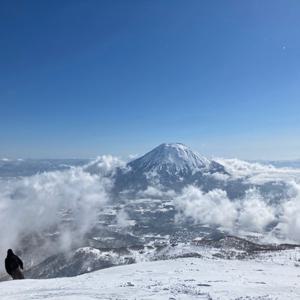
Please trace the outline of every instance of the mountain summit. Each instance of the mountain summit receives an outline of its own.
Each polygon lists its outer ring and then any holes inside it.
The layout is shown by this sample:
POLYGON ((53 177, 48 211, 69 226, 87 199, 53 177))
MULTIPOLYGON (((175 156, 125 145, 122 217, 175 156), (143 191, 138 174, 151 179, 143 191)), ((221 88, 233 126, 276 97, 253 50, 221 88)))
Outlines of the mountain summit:
POLYGON ((180 143, 163 143, 149 152, 143 156, 127 164, 131 167, 141 169, 145 172, 158 171, 166 171, 173 174, 184 172, 195 172, 205 168, 209 169, 211 162, 210 160, 193 151, 185 145, 180 143))
POLYGON ((219 173, 227 174, 224 167, 220 164, 214 161, 202 156, 185 145, 180 143, 163 143, 141 157, 129 162, 125 170, 121 169, 116 173, 115 184, 117 192, 130 191, 139 191, 147 189, 150 186, 169 189, 178 190, 189 184, 194 184, 203 187, 208 187, 215 186, 215 180, 212 174, 219 173))

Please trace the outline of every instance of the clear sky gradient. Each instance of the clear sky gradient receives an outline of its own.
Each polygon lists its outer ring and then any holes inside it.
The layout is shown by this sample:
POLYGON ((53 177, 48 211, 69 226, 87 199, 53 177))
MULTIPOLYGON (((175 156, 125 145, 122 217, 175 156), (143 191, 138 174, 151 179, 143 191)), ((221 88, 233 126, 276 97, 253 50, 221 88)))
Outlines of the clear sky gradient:
POLYGON ((0 0, 0 157, 62 158, 71 157, 93 157, 99 154, 110 153, 117 155, 140 154, 163 142, 182 142, 208 156, 238 157, 248 159, 293 159, 300 157, 300 0, 255 0, 247 1, 218 0, 196 1, 158 0, 105 0, 59 0, 31 1, 0 0))

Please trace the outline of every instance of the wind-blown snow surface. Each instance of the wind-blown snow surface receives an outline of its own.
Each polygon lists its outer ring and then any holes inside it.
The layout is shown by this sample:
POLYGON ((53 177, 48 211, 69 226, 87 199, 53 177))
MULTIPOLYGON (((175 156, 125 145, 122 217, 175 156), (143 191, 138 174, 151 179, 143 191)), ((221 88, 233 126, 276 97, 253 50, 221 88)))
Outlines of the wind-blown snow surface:
POLYGON ((0 284, 0 299, 10 300, 67 299, 77 300, 98 299, 177 299, 238 300, 287 300, 300 299, 300 267, 290 259, 296 254, 292 251, 285 251, 274 257, 254 260, 232 260, 197 258, 186 258, 164 261, 148 262, 125 266, 115 267, 71 278, 65 278, 41 280, 28 280, 4 282, 0 284))

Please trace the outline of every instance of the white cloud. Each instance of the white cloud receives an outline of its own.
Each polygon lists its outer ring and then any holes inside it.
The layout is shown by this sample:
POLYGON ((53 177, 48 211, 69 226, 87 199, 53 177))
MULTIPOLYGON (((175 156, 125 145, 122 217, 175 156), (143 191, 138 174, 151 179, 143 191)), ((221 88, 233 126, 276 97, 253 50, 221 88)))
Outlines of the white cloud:
POLYGON ((220 225, 227 228, 232 228, 234 224, 237 217, 237 210, 235 204, 229 200, 225 191, 218 189, 213 190, 205 194, 199 189, 193 186, 188 186, 181 192, 183 193, 174 199, 175 205, 179 212, 179 219, 183 215, 186 217, 191 218, 197 223, 207 224, 214 225, 220 225))
POLYGON ((84 170, 88 172, 97 174, 103 176, 109 176, 113 175, 113 174, 118 167, 123 168, 125 168, 126 164, 126 162, 125 162, 117 157, 116 157, 109 155, 102 155, 104 156, 100 156, 94 161, 93 161, 84 167, 84 170))
POLYGON ((272 232, 279 232, 284 237, 296 241, 300 241, 300 223, 299 219, 300 213, 300 190, 299 185, 295 184, 294 188, 298 189, 297 193, 293 192, 296 196, 288 201, 284 199, 279 203, 273 203, 263 197, 257 190, 253 189, 248 190, 244 198, 233 201, 228 198, 225 191, 218 189, 205 193, 196 187, 190 186, 184 189, 174 200, 174 204, 178 212, 176 219, 178 222, 186 219, 190 219, 199 224, 205 224, 221 226, 234 233, 243 232, 256 232, 267 233, 269 224, 277 224, 276 229, 272 232))
POLYGON ((275 208, 272 206, 267 204, 264 200, 260 193, 254 189, 250 189, 252 190, 247 191, 245 197, 241 202, 239 213, 238 222, 239 228, 246 230, 257 232, 264 232, 267 226, 276 219, 275 214, 275 208))
POLYGON ((273 181, 285 181, 283 182, 292 181, 300 181, 300 169, 290 168, 277 168, 271 165, 267 165, 258 163, 252 163, 244 161, 237 159, 227 159, 217 158, 216 161, 223 165, 228 173, 231 174, 232 179, 242 179, 246 180, 250 183, 257 184, 262 184, 273 181))
POLYGON ((284 237, 294 241, 300 242, 300 185, 296 183, 292 183, 292 188, 294 189, 295 195, 294 197, 286 201, 281 204, 281 213, 279 218, 279 222, 276 228, 281 234, 284 237))
MULTIPOLYGON (((98 174, 92 174, 87 172, 81 167, 76 167, 69 170, 44 173, 18 179, 13 179, 0 181, 0 218, 1 222, 0 233, 1 238, 0 249, 0 254, 2 258, 5 254, 7 249, 18 247, 23 237, 29 234, 34 234, 43 239, 45 238, 45 232, 56 230, 59 234, 59 239, 55 241, 46 241, 44 257, 52 251, 65 250, 81 240, 84 236, 95 223, 99 210, 108 202, 108 192, 112 185, 111 180, 98 174), (66 220, 70 220, 69 224, 66 220)), ((101 164, 105 170, 99 173, 104 174, 115 161, 109 159, 107 163, 101 164)))

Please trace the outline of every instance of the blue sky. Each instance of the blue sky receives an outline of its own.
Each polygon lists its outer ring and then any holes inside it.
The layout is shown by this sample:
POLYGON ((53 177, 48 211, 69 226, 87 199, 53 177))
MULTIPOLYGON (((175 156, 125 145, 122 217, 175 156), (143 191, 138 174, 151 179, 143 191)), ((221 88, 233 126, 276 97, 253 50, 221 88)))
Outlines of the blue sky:
POLYGON ((110 153, 117 155, 140 154, 163 142, 182 142, 208 156, 239 157, 249 159, 300 159, 300 2, 296 0, 209 1, 145 0, 127 1, 73 0, 29 1, 1 0, 0 8, 0 157, 93 157, 99 154, 110 153))

